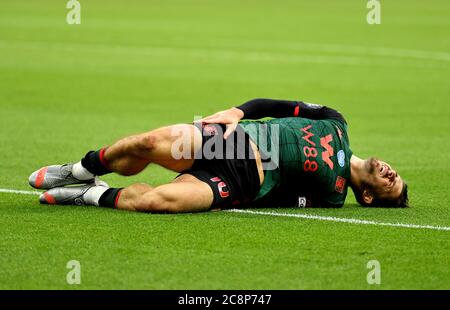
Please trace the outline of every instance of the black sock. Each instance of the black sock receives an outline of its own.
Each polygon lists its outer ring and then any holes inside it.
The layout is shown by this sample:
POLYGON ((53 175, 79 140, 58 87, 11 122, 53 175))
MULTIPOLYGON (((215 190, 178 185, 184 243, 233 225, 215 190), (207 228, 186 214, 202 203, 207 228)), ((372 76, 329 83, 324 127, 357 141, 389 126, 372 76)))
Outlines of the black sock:
POLYGON ((116 208, 120 195, 122 188, 109 188, 103 193, 99 199, 99 206, 101 207, 112 208, 116 208))
POLYGON ((104 175, 110 173, 111 173, 111 171, 108 167, 108 165, 104 157, 104 153, 106 149, 107 148, 103 148, 97 151, 91 151, 86 154, 84 158, 82 158, 81 162, 82 166, 88 170, 91 173, 98 176, 104 175))

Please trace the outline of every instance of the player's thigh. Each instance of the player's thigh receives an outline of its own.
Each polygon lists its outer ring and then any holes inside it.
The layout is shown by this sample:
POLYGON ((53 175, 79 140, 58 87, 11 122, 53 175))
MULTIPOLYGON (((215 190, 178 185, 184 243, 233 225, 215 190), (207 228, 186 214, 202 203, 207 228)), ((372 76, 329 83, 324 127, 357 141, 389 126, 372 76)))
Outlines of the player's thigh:
POLYGON ((151 157, 152 162, 160 165, 171 170, 180 172, 189 169, 193 164, 195 154, 202 148, 202 138, 201 131, 195 126, 191 124, 179 124, 160 128, 149 133, 156 141, 156 146, 152 151, 151 157))
POLYGON ((170 213, 195 212, 206 211, 210 209, 213 201, 213 192, 209 185, 188 174, 184 174, 175 179, 172 183, 162 185, 143 195, 142 199, 143 203, 142 208, 147 209, 142 211, 170 213))

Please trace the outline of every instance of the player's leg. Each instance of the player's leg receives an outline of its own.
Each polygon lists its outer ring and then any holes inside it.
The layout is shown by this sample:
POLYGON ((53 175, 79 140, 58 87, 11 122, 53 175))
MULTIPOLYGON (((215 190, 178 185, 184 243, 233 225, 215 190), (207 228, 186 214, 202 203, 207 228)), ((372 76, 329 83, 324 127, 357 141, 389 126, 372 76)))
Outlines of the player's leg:
MULTIPOLYGON (((253 158, 245 159, 235 159, 205 160, 200 159, 193 169, 189 169, 186 173, 179 177, 170 184, 160 186, 154 189, 148 185, 138 184, 123 189, 119 188, 110 188, 103 186, 88 185, 77 187, 62 187, 54 188, 43 194, 40 199, 41 203, 60 204, 84 204, 129 210, 153 212, 190 212, 207 210, 212 206, 216 208, 226 208, 232 206, 245 205, 252 201, 259 191, 262 181, 259 172, 258 165, 253 158)), ((160 157, 157 152, 150 157, 149 161, 160 162, 167 160, 165 146, 159 146, 160 157)), ((245 136, 245 149, 249 150, 251 145, 249 136, 245 136)), ((131 150, 125 154, 132 154, 131 150)))
POLYGON ((116 206, 116 208, 126 210, 143 212, 166 213, 198 212, 208 210, 213 202, 213 193, 211 187, 207 184, 199 180, 192 175, 184 174, 177 178, 171 183, 162 185, 155 188, 140 184, 133 185, 122 190, 116 206))
POLYGON ((40 202, 44 204, 88 205, 93 205, 102 207, 113 208, 132 211, 166 213, 196 212, 208 210, 213 202, 213 191, 209 185, 188 174, 184 174, 175 179, 172 183, 162 185, 154 188, 146 184, 135 184, 122 189, 103 186, 87 185, 71 187, 59 187, 51 189, 41 195, 40 202))
POLYGON ((155 163, 173 171, 180 172, 189 169, 192 165, 195 152, 201 148, 202 139, 200 130, 193 125, 185 124, 179 124, 160 128, 149 132, 124 138, 118 141, 106 149, 104 153, 104 160, 111 171, 124 175, 133 175, 138 173, 144 169, 149 163, 155 163), (174 146, 181 144, 190 148, 187 152, 183 149, 183 154, 189 155, 181 159, 173 154, 174 151, 181 151, 174 146))
POLYGON ((139 173, 149 164, 153 162, 171 170, 179 172, 189 169, 192 165, 194 154, 202 147, 202 137, 199 129, 193 125, 181 124, 161 128, 145 133, 124 138, 118 141, 109 147, 87 153, 83 159, 75 164, 55 165, 42 168, 34 172, 29 179, 30 186, 41 189, 46 189, 73 184, 92 183, 95 176, 100 176, 111 172, 115 172, 124 175, 133 175, 139 173), (181 151, 173 146, 183 146, 183 157, 175 156, 174 151, 181 151))

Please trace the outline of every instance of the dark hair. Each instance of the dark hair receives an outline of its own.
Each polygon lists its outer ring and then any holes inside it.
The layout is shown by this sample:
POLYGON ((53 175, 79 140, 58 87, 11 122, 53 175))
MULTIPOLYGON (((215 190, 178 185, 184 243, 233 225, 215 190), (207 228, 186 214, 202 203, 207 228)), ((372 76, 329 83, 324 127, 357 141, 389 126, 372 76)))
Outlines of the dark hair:
POLYGON ((361 189, 352 187, 355 197, 357 201, 361 206, 368 207, 372 207, 395 208, 404 208, 409 207, 408 190, 408 185, 404 182, 402 190, 399 198, 395 200, 380 199, 374 198, 371 203, 366 203, 363 198, 362 195, 363 190, 361 189))

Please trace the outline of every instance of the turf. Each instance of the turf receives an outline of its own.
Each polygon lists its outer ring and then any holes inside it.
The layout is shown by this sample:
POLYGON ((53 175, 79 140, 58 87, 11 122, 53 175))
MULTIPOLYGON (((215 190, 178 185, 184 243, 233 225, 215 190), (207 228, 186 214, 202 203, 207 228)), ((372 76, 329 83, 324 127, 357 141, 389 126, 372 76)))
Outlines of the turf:
MULTIPOLYGON (((271 211, 363 219, 381 222, 450 226, 449 196, 450 110, 448 106, 450 69, 450 3, 446 1, 382 1, 382 25, 367 25, 365 1, 136 1, 82 1, 82 25, 66 25, 65 1, 16 1, 0 1, 0 188, 28 190, 27 178, 32 171, 44 165, 78 160, 87 150, 96 149, 126 135, 177 122, 191 122, 196 115, 206 115, 256 97, 304 99, 338 108, 349 121, 352 150, 361 157, 378 156, 391 163, 410 185, 411 208, 406 210, 360 208, 351 193, 344 208, 336 210, 296 209, 271 211)), ((450 260, 449 231, 377 226, 221 212, 175 215, 150 215, 86 207, 49 207, 39 205, 36 196, 0 193, 0 289, 443 289, 450 289, 450 260), (66 263, 73 259, 81 261, 82 285, 69 286, 66 282, 66 263), (381 265, 381 285, 367 285, 367 261, 377 259, 381 265)), ((138 176, 126 178, 111 176, 104 178, 113 186, 123 186, 136 182, 146 182, 156 185, 169 181, 175 174, 157 167, 152 167, 138 176)))

